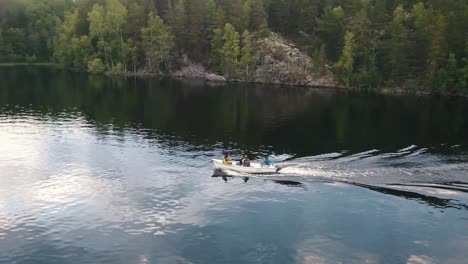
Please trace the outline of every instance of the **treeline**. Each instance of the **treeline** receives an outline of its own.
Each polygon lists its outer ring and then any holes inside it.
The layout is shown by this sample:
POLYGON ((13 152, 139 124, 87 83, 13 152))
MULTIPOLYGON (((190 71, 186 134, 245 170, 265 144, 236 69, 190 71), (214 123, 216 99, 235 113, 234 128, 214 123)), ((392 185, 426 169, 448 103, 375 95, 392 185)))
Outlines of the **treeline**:
POLYGON ((151 73, 170 72, 181 66, 185 56, 208 67, 212 70, 231 79, 252 79, 259 61, 256 57, 256 39, 268 37, 271 32, 277 32, 293 41, 314 59, 315 69, 329 68, 343 85, 355 87, 400 87, 408 89, 430 89, 434 92, 449 93, 468 92, 468 3, 463 0, 226 0, 4 0, 0 4, 0 61, 15 62, 53 61, 71 67, 97 72, 126 72, 143 70, 151 73))

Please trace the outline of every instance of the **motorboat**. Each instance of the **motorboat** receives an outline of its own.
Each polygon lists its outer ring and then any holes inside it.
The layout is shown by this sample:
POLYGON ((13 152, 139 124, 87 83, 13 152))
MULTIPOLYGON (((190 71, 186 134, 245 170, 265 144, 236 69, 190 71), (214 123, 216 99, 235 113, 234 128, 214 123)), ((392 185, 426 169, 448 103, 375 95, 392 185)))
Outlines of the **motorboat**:
POLYGON ((225 164, 221 161, 223 160, 213 159, 213 162, 215 169, 228 170, 234 171, 242 173, 253 174, 273 174, 278 173, 278 172, 281 168, 277 166, 272 165, 268 166, 262 166, 260 163, 256 162, 252 162, 251 161, 250 166, 244 166, 238 165, 234 162, 231 164, 225 164))

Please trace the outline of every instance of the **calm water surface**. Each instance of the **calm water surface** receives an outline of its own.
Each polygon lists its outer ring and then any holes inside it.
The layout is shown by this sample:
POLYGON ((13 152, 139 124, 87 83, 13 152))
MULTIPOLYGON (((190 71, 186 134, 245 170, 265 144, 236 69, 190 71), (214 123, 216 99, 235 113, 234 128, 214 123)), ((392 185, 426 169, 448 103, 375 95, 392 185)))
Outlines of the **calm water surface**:
POLYGON ((468 263, 468 100, 460 98, 388 96, 332 90, 240 85, 230 86, 215 86, 196 81, 115 79, 43 68, 0 68, 0 263, 356 263, 468 263), (249 176, 214 172, 210 159, 219 157, 224 150, 229 150, 233 157, 247 154, 253 159, 270 153, 283 169, 279 175, 249 176))

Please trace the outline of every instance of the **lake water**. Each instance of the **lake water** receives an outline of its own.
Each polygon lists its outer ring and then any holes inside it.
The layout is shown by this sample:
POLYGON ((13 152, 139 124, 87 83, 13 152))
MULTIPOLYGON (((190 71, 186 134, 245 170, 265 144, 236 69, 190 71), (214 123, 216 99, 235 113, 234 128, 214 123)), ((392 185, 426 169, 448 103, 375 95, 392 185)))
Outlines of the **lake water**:
POLYGON ((201 81, 147 80, 112 78, 42 68, 10 67, 0 69, 0 263, 348 263, 468 263, 468 99, 458 98, 393 96, 325 89, 242 85, 210 85, 201 81), (253 159, 269 154, 283 168, 278 175, 254 176, 214 172, 211 159, 220 157, 226 149, 234 158, 246 154, 253 159))

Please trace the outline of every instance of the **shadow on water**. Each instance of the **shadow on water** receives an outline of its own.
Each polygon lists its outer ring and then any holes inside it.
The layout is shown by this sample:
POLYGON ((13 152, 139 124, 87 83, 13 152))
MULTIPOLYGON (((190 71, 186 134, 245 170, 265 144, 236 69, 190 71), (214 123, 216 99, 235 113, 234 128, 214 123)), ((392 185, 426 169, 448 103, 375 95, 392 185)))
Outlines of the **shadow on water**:
MULTIPOLYGON (((378 192, 382 194, 396 196, 408 200, 416 201, 420 203, 425 204, 437 209, 455 209, 468 211, 468 205, 455 199, 443 198, 420 193, 413 190, 406 190, 398 189, 399 187, 404 188, 409 188, 420 187, 456 191, 468 193, 466 187, 467 183, 462 182, 434 184, 388 184, 385 186, 378 186, 347 181, 342 181, 314 180, 314 182, 341 183, 363 188, 371 191, 378 192), (455 185, 452 187, 447 187, 447 186, 455 185)), ((257 176, 253 178, 259 181, 259 179, 273 182, 284 186, 293 187, 300 187, 305 188, 304 182, 311 182, 311 179, 303 179, 303 181, 290 180, 286 179, 282 180, 275 179, 270 176, 267 177, 257 176)), ((233 175, 223 170, 215 169, 212 177, 220 178, 226 182, 236 179, 236 178, 241 179, 245 182, 248 182, 251 177, 243 175, 233 175)))
POLYGON ((273 182, 290 187, 304 187, 304 185, 300 182, 288 180, 273 180, 273 182))

